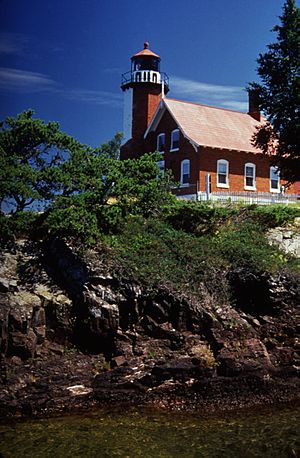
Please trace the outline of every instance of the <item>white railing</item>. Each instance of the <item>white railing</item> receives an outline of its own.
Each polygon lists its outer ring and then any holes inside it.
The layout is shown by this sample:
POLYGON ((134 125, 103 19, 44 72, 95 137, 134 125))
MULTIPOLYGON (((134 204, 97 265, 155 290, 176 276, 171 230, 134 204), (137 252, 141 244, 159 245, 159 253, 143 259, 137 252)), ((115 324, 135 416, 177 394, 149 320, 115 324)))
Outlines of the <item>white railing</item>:
POLYGON ((135 82, 149 82, 161 84, 161 76, 159 72, 150 70, 139 70, 137 71, 132 72, 132 81, 135 82))
POLYGON ((143 83, 148 82, 160 84, 164 83, 164 85, 167 89, 169 86, 169 78, 164 72, 160 72, 151 70, 144 70, 140 69, 135 71, 129 72, 122 74, 121 85, 122 88, 125 88, 132 83, 143 83))
POLYGON ((266 205, 279 203, 286 204, 290 204, 300 202, 300 195, 294 194, 281 194, 257 192, 215 192, 207 194, 206 192, 197 192, 197 201, 208 201, 231 202, 239 202, 249 204, 255 204, 266 205))

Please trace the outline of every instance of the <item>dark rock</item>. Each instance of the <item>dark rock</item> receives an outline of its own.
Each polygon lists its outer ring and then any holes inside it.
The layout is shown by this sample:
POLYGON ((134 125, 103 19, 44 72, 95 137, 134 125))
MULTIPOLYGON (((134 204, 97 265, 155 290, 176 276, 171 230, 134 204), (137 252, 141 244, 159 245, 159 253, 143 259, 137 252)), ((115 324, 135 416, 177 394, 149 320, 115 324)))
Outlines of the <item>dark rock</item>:
POLYGON ((123 356, 118 356, 113 358, 112 357, 111 364, 111 368, 118 367, 122 365, 126 362, 126 358, 123 356))
POLYGON ((7 302, 2 301, 0 297, 1 302, 0 309, 0 354, 2 355, 6 355, 8 347, 8 343, 9 333, 8 324, 10 307, 7 302))
POLYGON ((10 288, 10 286, 9 281, 5 278, 1 278, 0 276, 0 292, 8 292, 10 288))
POLYGON ((218 355, 218 361, 220 365, 218 368, 218 374, 230 377, 247 374, 247 373, 258 372, 265 374, 274 371, 274 367, 271 362, 267 349, 261 341, 257 339, 246 339, 241 342, 232 342, 225 347, 222 348, 218 355))
POLYGON ((35 354, 37 341, 37 337, 33 330, 29 329, 27 333, 23 333, 19 331, 15 331, 10 333, 9 338, 8 351, 8 355, 17 356, 23 359, 32 358, 35 354))
POLYGON ((290 400, 297 398, 299 363, 299 334, 294 320, 300 303, 299 283, 292 274, 284 272, 274 275, 260 274, 247 269, 238 269, 228 274, 232 295, 232 304, 224 295, 224 301, 216 300, 214 292, 209 292, 203 283, 197 297, 182 295, 163 287, 151 291, 132 281, 114 277, 97 257, 96 250, 87 261, 71 246, 62 240, 55 239, 44 244, 41 252, 31 244, 15 244, 14 253, 4 252, 6 271, 1 270, 1 278, 9 278, 0 291, 0 347, 2 359, 0 365, 0 415, 36 415, 91 407, 98 404, 103 405, 126 403, 190 409, 209 409, 223 406, 232 408, 251 403, 290 400))

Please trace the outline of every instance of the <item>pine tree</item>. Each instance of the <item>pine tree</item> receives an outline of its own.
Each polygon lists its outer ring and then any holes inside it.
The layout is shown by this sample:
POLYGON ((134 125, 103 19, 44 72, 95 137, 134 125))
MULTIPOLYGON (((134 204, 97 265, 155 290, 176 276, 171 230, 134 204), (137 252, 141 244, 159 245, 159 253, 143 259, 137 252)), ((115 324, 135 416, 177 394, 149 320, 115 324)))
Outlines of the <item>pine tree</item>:
POLYGON ((253 140, 254 145, 262 149, 266 154, 270 154, 274 165, 280 169, 281 177, 291 183, 300 180, 300 115, 299 111, 300 99, 300 38, 299 34, 300 22, 300 10, 297 6, 295 0, 286 0, 283 9, 283 13, 280 17, 281 24, 274 27, 273 31, 277 32, 277 42, 267 46, 268 52, 259 55, 257 72, 262 82, 261 84, 254 83, 250 84, 250 89, 258 92, 260 107, 269 122, 259 128, 253 140))

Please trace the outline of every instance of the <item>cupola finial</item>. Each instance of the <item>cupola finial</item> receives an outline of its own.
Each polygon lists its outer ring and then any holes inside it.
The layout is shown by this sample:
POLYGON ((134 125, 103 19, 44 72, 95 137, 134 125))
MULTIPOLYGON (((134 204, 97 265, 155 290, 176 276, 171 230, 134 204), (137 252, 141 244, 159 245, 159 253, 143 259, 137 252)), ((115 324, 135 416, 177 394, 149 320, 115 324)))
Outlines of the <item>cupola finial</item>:
POLYGON ((149 43, 147 39, 146 40, 144 43, 144 49, 148 49, 149 47, 149 43))

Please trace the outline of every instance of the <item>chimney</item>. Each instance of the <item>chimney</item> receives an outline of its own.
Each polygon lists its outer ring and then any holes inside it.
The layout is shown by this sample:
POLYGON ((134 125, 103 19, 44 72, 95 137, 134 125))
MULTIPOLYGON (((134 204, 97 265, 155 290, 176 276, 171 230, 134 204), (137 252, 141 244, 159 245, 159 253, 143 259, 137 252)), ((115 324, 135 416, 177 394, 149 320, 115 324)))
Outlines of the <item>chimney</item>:
POLYGON ((261 117, 259 103, 259 93, 258 89, 248 89, 249 103, 249 109, 248 114, 251 116, 256 120, 260 122, 261 121, 261 117))

